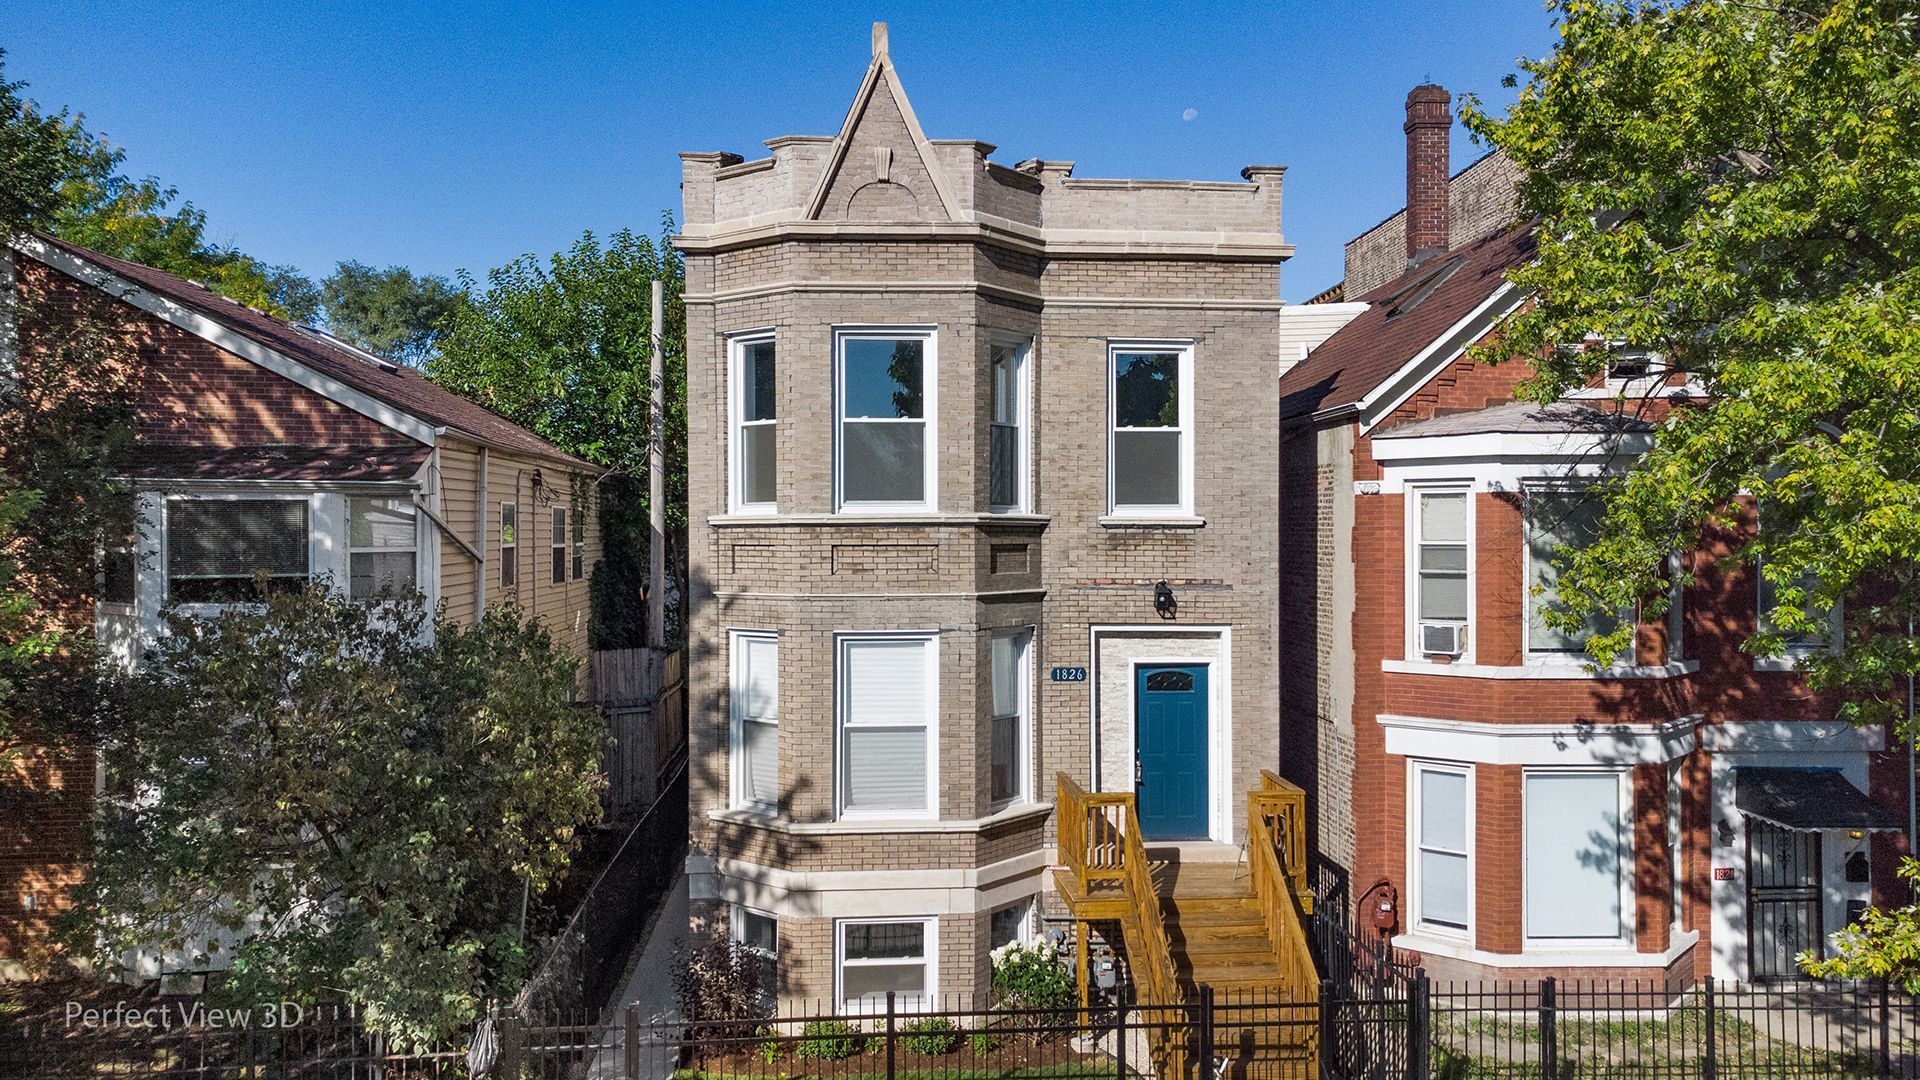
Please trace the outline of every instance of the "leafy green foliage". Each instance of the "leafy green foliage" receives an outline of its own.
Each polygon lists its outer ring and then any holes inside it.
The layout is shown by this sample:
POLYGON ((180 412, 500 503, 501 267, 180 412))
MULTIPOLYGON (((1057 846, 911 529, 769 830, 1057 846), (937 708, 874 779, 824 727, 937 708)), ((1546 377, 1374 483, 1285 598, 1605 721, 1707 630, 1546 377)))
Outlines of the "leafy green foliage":
POLYGON ((705 937, 684 950, 673 965, 672 978, 680 1015, 691 1021, 736 1021, 766 1016, 777 987, 767 984, 771 970, 762 954, 728 937, 705 937))
POLYGON ((901 1045, 908 1053, 932 1056, 944 1055, 953 1052, 960 1045, 960 1036, 951 1020, 944 1017, 933 1016, 910 1019, 904 1023, 901 1045))
MULTIPOLYGON (((1910 904, 1890 911, 1868 908, 1859 921, 1828 937, 1833 955, 1823 959, 1808 952, 1797 958, 1803 970, 1814 977, 1852 979, 1884 979, 1909 994, 1920 994, 1920 905, 1910 904)), ((1920 886, 1920 861, 1905 857, 1897 869, 1901 879, 1920 886)))
POLYGON ((1071 972, 1048 945, 1042 942, 1024 943, 1015 942, 993 950, 991 957, 991 985, 996 1005, 1003 1008, 1044 1010, 1073 1007, 1077 1000, 1077 992, 1071 972))
POLYGON ((818 1060, 841 1060, 862 1053, 866 1046, 866 1039, 852 1023, 844 1020, 813 1020, 804 1024, 795 1051, 797 1058, 818 1060))
POLYGON ((416 275, 405 267, 393 266, 383 270, 346 260, 319 287, 329 331, 340 338, 392 361, 418 367, 437 354, 437 346, 461 297, 444 277, 426 274, 416 275))
POLYGON ((528 957, 519 922, 525 895, 540 896, 565 870, 580 828, 597 819, 603 728, 594 712, 570 703, 577 663, 541 626, 510 608, 494 608, 470 628, 433 617, 417 594, 374 604, 348 602, 319 583, 195 620, 171 613, 157 648, 124 684, 101 734, 108 774, 94 872, 82 890, 68 938, 104 963, 142 946, 199 956, 224 937, 236 940, 229 991, 240 1002, 344 996, 388 1035, 411 1044, 445 1034, 524 978, 528 957))
MULTIPOLYGON (((438 382, 497 411, 567 451, 616 471, 601 487, 603 562, 595 571, 595 648, 616 648, 642 644, 644 628, 635 616, 608 603, 614 597, 640 596, 647 560, 650 285, 656 279, 666 282, 666 324, 662 329, 664 350, 667 558, 670 595, 685 596, 686 444, 683 268, 664 234, 658 242, 621 229, 603 245, 591 232, 544 264, 530 254, 488 273, 485 287, 463 272, 459 283, 469 300, 455 309, 438 357, 430 358, 425 369, 438 382)), ((668 638, 678 638, 681 627, 670 621, 668 638)))
MULTIPOLYGON (((1549 58, 1525 63, 1526 86, 1503 118, 1464 104, 1466 122, 1524 168, 1523 207, 1539 216, 1539 259, 1510 277, 1534 299, 1481 354, 1491 362, 1519 354, 1536 360, 1525 394, 1549 402, 1601 375, 1614 341, 1657 350, 1661 368, 1693 379, 1711 405, 1683 404, 1662 421, 1653 449, 1607 491, 1608 511, 1598 543, 1568 560, 1552 622, 1574 631, 1594 612, 1620 611, 1639 600, 1650 618, 1666 609, 1666 556, 1714 537, 1732 537, 1734 561, 1763 565, 1777 605, 1745 648, 1760 655, 1780 652, 1783 633, 1817 632, 1837 604, 1844 615, 1844 649, 1812 653, 1800 662, 1813 687, 1843 692, 1842 717, 1868 725, 1903 719, 1907 680, 1920 666, 1920 644, 1907 629, 1920 604, 1920 331, 1920 29, 1911 4, 1856 0, 1779 4, 1557 0, 1560 44, 1549 58)), ((1588 647, 1603 662, 1629 649, 1631 627, 1623 626, 1588 647)))
POLYGON ((4 50, 0 50, 0 233, 10 233, 41 225, 61 203, 59 188, 63 180, 87 167, 93 147, 77 120, 65 113, 48 114, 20 94, 26 84, 4 80, 4 50))

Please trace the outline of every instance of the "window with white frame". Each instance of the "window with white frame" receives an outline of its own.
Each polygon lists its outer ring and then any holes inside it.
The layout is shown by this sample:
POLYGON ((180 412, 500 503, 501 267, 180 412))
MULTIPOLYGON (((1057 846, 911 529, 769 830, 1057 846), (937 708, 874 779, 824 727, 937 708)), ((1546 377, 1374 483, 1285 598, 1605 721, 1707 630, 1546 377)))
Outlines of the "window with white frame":
POLYGON ((1028 364, 1029 343, 1025 342, 996 341, 991 347, 991 396, 989 466, 989 510, 996 512, 1019 512, 1027 507, 1028 468, 1027 464, 1028 364))
POLYGON ((839 640, 838 750, 839 806, 842 815, 876 817, 935 817, 937 673, 937 635, 928 634, 844 637, 839 640))
POLYGON ((517 504, 505 501, 500 507, 499 543, 501 564, 500 582, 503 587, 514 587, 517 583, 517 504))
POLYGON ((989 950, 996 950, 1012 944, 1029 941, 1033 931, 1033 899, 1029 897, 994 910, 989 914, 989 950))
POLYGON ((1758 580, 1757 611, 1760 628, 1778 633, 1782 639, 1785 655, 1791 657, 1831 649, 1836 638, 1835 631, 1839 616, 1838 610, 1819 607, 1813 595, 1819 583, 1815 575, 1803 574, 1791 583, 1790 590, 1798 595, 1797 606, 1809 622, 1809 626, 1787 629, 1778 620, 1778 612, 1782 605, 1791 602, 1786 595, 1788 588, 1776 583, 1767 572, 1766 562, 1763 557, 1754 563, 1758 580))
POLYGON ((305 498, 273 499, 219 499, 179 498, 166 503, 166 568, 168 601, 185 604, 246 602, 261 599, 263 586, 267 592, 296 587, 310 578, 308 502, 305 498))
POLYGON ((1629 887, 1624 773, 1619 771, 1528 771, 1523 779, 1524 932, 1529 939, 1570 940, 1597 943, 1621 941, 1629 932, 1623 916, 1630 906, 1623 902, 1623 892, 1629 887))
POLYGON ((1412 556, 1415 647, 1424 654, 1459 655, 1464 651, 1471 592, 1470 493, 1463 488, 1447 489, 1417 489, 1413 491, 1412 556))
POLYGON ((744 947, 755 959, 755 971, 759 1001, 755 1003, 764 1009, 777 1000, 779 935, 777 919, 772 915, 738 904, 731 904, 730 909, 730 935, 732 940, 744 947))
POLYGON ((771 335, 740 336, 731 340, 732 376, 733 448, 731 470, 732 508, 739 512, 773 512, 777 503, 777 410, 775 341, 771 335))
POLYGON ((1584 653, 1590 637, 1615 631, 1623 618, 1632 618, 1632 611, 1619 614, 1591 612, 1582 628, 1571 631, 1548 625, 1548 613, 1566 610, 1557 593, 1562 571, 1555 561, 1574 551, 1582 550, 1598 539, 1606 504, 1595 492, 1566 488, 1528 487, 1525 496, 1527 539, 1527 649, 1530 654, 1543 655, 1584 653))
POLYGON ((417 580, 418 540, 417 512, 411 498, 356 498, 349 499, 350 596, 354 599, 367 599, 382 595, 392 595, 415 588, 417 580))
POLYGON ((567 579, 568 561, 568 508, 556 506, 551 509, 551 568, 552 582, 557 584, 564 583, 567 579))
POLYGON ((732 716, 733 805, 766 813, 777 812, 779 800, 779 671, 779 647, 777 635, 760 632, 736 632, 732 635, 730 696, 732 716))
POLYGON ((840 1000, 850 1005, 883 1003, 888 992, 896 993, 896 1001, 928 998, 934 993, 937 920, 930 918, 892 920, 844 920, 836 923, 836 971, 840 1000))
POLYGON ((1114 515, 1186 515, 1192 513, 1193 366, 1191 345, 1112 345, 1109 350, 1109 505, 1114 515))
POLYGON ((1417 761, 1411 765, 1414 855, 1412 904, 1415 927, 1455 935, 1467 934, 1471 925, 1471 771, 1469 767, 1417 761))
POLYGON ((1682 781, 1683 759, 1668 761, 1666 769, 1667 799, 1666 841, 1668 850, 1669 892, 1671 923, 1677 930, 1683 926, 1683 913, 1685 870, 1683 863, 1682 828, 1682 781))
POLYGON ((586 545, 586 522, 583 508, 576 507, 573 512, 571 526, 572 531, 571 538, 571 576, 573 580, 579 580, 583 577, 586 545))
POLYGON ((935 343, 932 331, 860 331, 836 333, 838 411, 836 477, 839 506, 844 509, 931 509, 934 504, 934 433, 935 343))
POLYGON ((1030 630, 996 633, 991 639, 991 706, 989 796, 992 802, 999 804, 1023 799, 1026 787, 1025 747, 1028 738, 1030 630))

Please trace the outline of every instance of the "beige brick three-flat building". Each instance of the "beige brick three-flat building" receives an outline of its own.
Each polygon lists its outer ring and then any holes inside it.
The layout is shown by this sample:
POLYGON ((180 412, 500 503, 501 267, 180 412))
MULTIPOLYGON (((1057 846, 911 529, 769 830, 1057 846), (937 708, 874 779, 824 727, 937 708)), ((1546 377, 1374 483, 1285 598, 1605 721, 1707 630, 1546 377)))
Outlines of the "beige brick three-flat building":
POLYGON ((992 162, 986 142, 925 137, 876 28, 874 56, 838 134, 769 139, 770 157, 683 154, 691 504, 693 833, 689 869, 697 933, 728 933, 776 954, 783 998, 853 1001, 892 989, 909 995, 984 991, 993 945, 1037 932, 1050 903, 1055 773, 1098 791, 1137 791, 1144 835, 1234 859, 1244 792, 1279 761, 1275 649, 1278 365, 1302 352, 1281 339, 1281 167, 1248 166, 1241 182, 1077 179, 1069 161, 992 162))

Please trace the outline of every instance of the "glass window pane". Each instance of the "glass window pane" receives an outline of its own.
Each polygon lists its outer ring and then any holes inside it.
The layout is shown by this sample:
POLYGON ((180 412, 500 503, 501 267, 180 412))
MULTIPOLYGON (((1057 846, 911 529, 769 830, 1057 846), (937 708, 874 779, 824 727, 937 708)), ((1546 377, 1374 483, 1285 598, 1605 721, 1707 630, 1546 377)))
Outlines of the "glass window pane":
POLYGON ((1622 934, 1620 777, 1609 773, 1528 775, 1525 779, 1524 824, 1524 898, 1526 931, 1529 937, 1618 939, 1622 934))
POLYGON ((990 916, 990 930, 989 949, 996 949, 1020 940, 1028 919, 1029 903, 1025 901, 993 911, 990 916))
POLYGON ((742 502, 750 504, 771 504, 777 502, 776 485, 776 424, 754 424, 741 427, 739 446, 743 458, 741 472, 743 487, 740 497, 742 502))
POLYGON ((845 926, 845 959, 852 960, 923 958, 925 954, 925 938, 926 924, 916 921, 897 923, 853 923, 845 926))
POLYGON ((847 809, 863 811, 925 811, 928 807, 927 731, 923 728, 898 729, 849 727, 843 730, 847 809))
POLYGON ((1018 773, 1018 748, 1019 718, 1012 716, 995 718, 991 723, 990 798, 997 801, 1015 798, 1019 794, 1018 773))
POLYGON ((847 422, 843 429, 842 493, 845 502, 922 502, 925 498, 925 428, 923 423, 871 423, 847 422))
POLYGON ((929 644, 923 641, 851 641, 845 645, 847 689, 845 722, 855 724, 925 724, 927 720, 927 665, 929 644))
POLYGON ((1423 493, 1420 497, 1420 540, 1462 543, 1466 543, 1467 494, 1460 492, 1447 493, 1423 493))
POLYGON ((1420 548, 1420 569, 1432 571, 1450 571, 1464 573, 1467 569, 1467 552, 1465 546, 1426 544, 1420 548))
POLYGON ((350 596, 354 599, 367 599, 384 593, 391 594, 414 588, 416 583, 416 556, 413 551, 401 552, 353 552, 350 557, 350 596))
POLYGON ((1555 593, 1562 571, 1553 563, 1562 544, 1578 549, 1590 544, 1597 538, 1604 509, 1603 501, 1577 493, 1535 493, 1527 498, 1529 562, 1528 592, 1529 650, 1535 652, 1580 652, 1591 636, 1613 630, 1618 620, 1600 612, 1590 617, 1583 628, 1572 633, 1547 626, 1546 611, 1564 610, 1555 593), (1535 596, 1535 585, 1544 590, 1535 596))
POLYGON ((851 337, 843 339, 843 418, 924 418, 923 388, 924 339, 884 339, 851 337))
POLYGON ((1465 575, 1423 574, 1419 579, 1419 618, 1428 621, 1465 621, 1468 616, 1468 587, 1465 575))
POLYGON ((1421 851, 1419 857, 1421 895, 1419 911, 1422 921, 1464 929, 1468 926, 1468 861, 1465 855, 1421 851))
POLYGON ((770 954, 778 952, 777 922, 773 917, 749 910, 739 909, 739 918, 737 924, 738 939, 746 946, 770 954))
POLYGON ((1114 499, 1116 506, 1179 506, 1181 501, 1180 450, 1181 434, 1175 431, 1115 431, 1113 453, 1114 499))
POLYGON ((1016 713, 1019 707, 1019 660, 1022 649, 1024 635, 1003 634, 993 637, 991 644, 992 711, 995 716, 1007 716, 1016 713))
POLYGON ((779 801, 778 778, 778 755, 779 737, 777 724, 750 720, 743 722, 745 763, 744 775, 747 781, 745 795, 750 802, 772 805, 779 801))
POLYGON ((260 571, 272 576, 306 576, 309 564, 307 506, 304 500, 182 500, 169 503, 167 537, 168 573, 171 578, 250 577, 260 571))
POLYGON ((743 421, 771 420, 776 418, 775 367, 775 344, 770 341, 747 344, 743 350, 743 397, 741 412, 743 421))
POLYGON ((1011 347, 996 344, 993 348, 992 373, 992 398, 991 421, 998 424, 1013 424, 1018 422, 1019 398, 1017 352, 1011 347))
POLYGON ((1179 353, 1117 353, 1114 357, 1115 427, 1178 427, 1180 423, 1179 396, 1179 353))
POLYGON ((925 965, 923 961, 905 964, 849 965, 843 967, 842 978, 844 996, 849 1001, 862 999, 883 998, 891 990, 898 995, 918 995, 924 992, 925 965))
POLYGON ((1018 428, 996 424, 990 428, 990 506, 1014 506, 1018 501, 1019 482, 1018 471, 1019 467, 1018 448, 1019 433, 1018 428))
POLYGON ((744 716, 771 718, 777 714, 779 677, 777 641, 769 637, 744 635, 734 639, 741 654, 736 706, 744 716))
POLYGON ((1420 845, 1464 852, 1467 848, 1466 816, 1467 778, 1464 774, 1437 770, 1421 770, 1418 775, 1420 780, 1420 845))
POLYGON ((352 498, 350 502, 350 546, 357 549, 374 547, 411 548, 416 546, 416 514, 411 500, 390 499, 352 498))

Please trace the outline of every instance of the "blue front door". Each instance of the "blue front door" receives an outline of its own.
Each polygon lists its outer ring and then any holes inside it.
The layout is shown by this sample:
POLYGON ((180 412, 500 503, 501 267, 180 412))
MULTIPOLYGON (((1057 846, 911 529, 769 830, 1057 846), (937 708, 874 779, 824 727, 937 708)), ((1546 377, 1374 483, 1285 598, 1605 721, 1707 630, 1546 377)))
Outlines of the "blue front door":
POLYGON ((1208 834, 1208 667, 1198 666, 1142 666, 1136 669, 1136 781, 1137 809, 1143 836, 1149 840, 1204 839, 1208 834))

